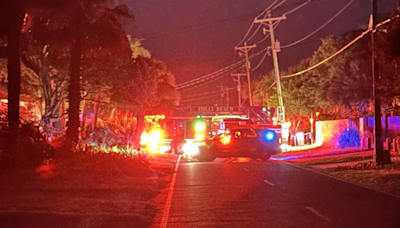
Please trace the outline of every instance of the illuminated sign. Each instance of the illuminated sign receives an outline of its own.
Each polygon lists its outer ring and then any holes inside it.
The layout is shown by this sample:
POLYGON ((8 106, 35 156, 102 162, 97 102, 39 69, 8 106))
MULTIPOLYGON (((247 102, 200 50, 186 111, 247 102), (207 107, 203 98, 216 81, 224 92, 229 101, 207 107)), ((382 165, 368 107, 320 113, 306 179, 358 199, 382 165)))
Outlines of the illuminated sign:
POLYGON ((188 106, 178 106, 174 107, 174 115, 178 116, 187 115, 202 115, 206 114, 210 115, 225 114, 242 114, 238 106, 188 106))
POLYGON ((239 107, 235 106, 194 106, 192 111, 194 112, 205 113, 224 113, 224 112, 228 113, 239 112, 239 107))

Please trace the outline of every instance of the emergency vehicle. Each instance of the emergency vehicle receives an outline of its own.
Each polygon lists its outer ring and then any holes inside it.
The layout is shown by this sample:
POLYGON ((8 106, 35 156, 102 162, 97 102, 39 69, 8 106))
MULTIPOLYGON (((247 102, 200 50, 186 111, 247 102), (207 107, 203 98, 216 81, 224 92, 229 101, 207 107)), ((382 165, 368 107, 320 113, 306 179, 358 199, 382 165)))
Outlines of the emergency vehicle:
POLYGON ((195 145, 201 145, 204 140, 209 139, 230 129, 242 126, 255 126, 266 129, 272 130, 278 135, 282 151, 286 150, 288 146, 290 123, 280 123, 276 121, 274 108, 263 107, 259 106, 253 107, 221 106, 176 106, 174 110, 173 114, 169 116, 159 115, 147 115, 146 118, 153 124, 148 130, 143 133, 141 144, 147 150, 154 153, 164 153, 171 152, 177 154, 184 154, 184 144, 195 145))

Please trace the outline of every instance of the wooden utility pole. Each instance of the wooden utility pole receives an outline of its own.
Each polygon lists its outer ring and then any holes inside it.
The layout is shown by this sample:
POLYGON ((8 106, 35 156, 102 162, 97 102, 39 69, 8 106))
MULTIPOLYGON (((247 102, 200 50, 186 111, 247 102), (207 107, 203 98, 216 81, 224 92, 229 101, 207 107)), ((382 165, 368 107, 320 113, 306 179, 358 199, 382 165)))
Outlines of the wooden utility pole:
POLYGON ((278 43, 276 39, 275 41, 274 30, 274 25, 280 21, 286 19, 286 15, 281 17, 260 19, 256 19, 255 18, 254 23, 260 23, 268 25, 269 30, 264 28, 264 35, 267 31, 268 32, 270 33, 271 43, 272 54, 273 58, 274 70, 277 84, 278 100, 279 105, 277 109, 277 113, 278 121, 283 122, 285 122, 285 111, 283 102, 281 85, 280 80, 279 68, 278 63, 277 52, 280 52, 279 41, 278 43))
POLYGON ((248 53, 249 50, 254 48, 257 46, 254 44, 251 46, 247 46, 247 43, 245 42, 243 47, 235 47, 235 50, 240 51, 239 56, 242 55, 246 56, 245 57, 245 63, 247 78, 248 82, 249 104, 250 102, 249 106, 251 106, 253 105, 252 101, 251 88, 250 71, 250 65, 248 53))
POLYGON ((233 80, 235 81, 239 84, 237 85, 238 97, 238 106, 240 110, 241 107, 241 93, 240 95, 241 87, 241 82, 240 77, 245 76, 246 76, 248 75, 243 73, 240 73, 236 74, 231 74, 231 76, 237 77, 237 80, 233 80))
MULTIPOLYGON (((375 161, 377 165, 388 164, 391 162, 390 157, 390 151, 384 150, 383 146, 384 138, 383 140, 381 117, 382 119, 381 110, 381 103, 379 89, 380 79, 380 75, 379 66, 376 60, 375 45, 375 41, 378 35, 376 30, 376 32, 372 32, 371 36, 372 52, 372 68, 373 86, 374 108, 375 127, 374 130, 375 141, 374 154, 375 161)), ((371 0, 372 5, 372 26, 370 21, 370 25, 374 29, 378 22, 378 0, 371 0)))
POLYGON ((229 106, 229 90, 227 86, 223 86, 221 82, 221 86, 217 86, 221 88, 221 107, 223 104, 223 98, 226 94, 226 104, 227 102, 226 106, 229 106))

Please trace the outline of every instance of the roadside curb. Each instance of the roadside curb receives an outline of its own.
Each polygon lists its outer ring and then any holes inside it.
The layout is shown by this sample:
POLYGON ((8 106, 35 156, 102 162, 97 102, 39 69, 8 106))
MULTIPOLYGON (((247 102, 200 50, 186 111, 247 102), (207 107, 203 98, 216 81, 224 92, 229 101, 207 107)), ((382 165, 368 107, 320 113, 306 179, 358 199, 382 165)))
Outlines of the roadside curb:
POLYGON ((324 176, 328 177, 344 182, 354 185, 364 188, 374 191, 384 194, 392 196, 400 199, 400 195, 397 195, 380 189, 369 185, 354 181, 346 179, 341 178, 330 174, 323 171, 314 169, 307 167, 295 164, 290 162, 284 161, 279 161, 298 168, 316 173, 320 174, 324 176))

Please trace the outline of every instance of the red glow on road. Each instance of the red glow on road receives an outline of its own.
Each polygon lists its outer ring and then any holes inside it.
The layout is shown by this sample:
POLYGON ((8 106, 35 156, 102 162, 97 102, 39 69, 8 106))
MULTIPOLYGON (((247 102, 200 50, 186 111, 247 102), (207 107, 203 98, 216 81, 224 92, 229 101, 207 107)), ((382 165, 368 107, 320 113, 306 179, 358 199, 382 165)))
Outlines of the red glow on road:
POLYGON ((247 157, 238 157, 232 162, 239 163, 247 163, 252 161, 252 159, 247 157))
POLYGON ((36 170, 36 172, 38 172, 41 178, 46 179, 48 179, 54 176, 56 174, 52 171, 54 171, 55 165, 53 164, 41 164, 36 170))

